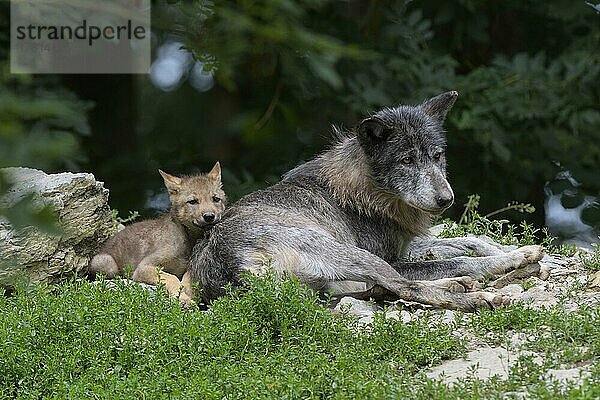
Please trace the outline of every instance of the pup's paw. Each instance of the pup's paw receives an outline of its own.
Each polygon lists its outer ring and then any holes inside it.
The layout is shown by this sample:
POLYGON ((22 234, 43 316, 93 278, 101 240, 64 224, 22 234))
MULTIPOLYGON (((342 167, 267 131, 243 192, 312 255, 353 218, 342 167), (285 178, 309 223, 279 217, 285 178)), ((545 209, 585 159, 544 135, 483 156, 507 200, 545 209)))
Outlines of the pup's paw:
POLYGON ((186 309, 191 307, 195 305, 196 304, 194 300, 184 292, 182 291, 179 295, 178 299, 181 306, 186 309))

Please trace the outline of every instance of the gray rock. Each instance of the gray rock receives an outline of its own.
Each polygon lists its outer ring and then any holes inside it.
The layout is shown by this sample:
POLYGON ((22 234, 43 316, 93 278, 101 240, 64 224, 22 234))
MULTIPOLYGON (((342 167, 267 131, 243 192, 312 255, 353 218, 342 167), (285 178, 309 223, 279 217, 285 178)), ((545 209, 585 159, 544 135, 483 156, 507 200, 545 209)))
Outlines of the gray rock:
POLYGON ((400 320, 400 311, 398 310, 394 310, 390 311, 387 311, 385 314, 386 319, 389 319, 400 320))
POLYGON ((508 295, 513 299, 517 298, 522 294, 524 290, 521 284, 508 284, 499 290, 500 293, 508 295))
POLYGON ((539 262, 542 266, 546 266, 550 269, 559 268, 569 265, 569 260, 565 257, 560 255, 554 254, 545 254, 543 258, 539 262))
POLYGON ((553 379, 559 381, 559 383, 563 385, 568 383, 570 381, 579 384, 585 379, 589 377, 591 373, 588 368, 582 367, 575 367, 571 368, 551 369, 547 371, 548 375, 553 379))
POLYGON ((546 291, 543 287, 536 286, 531 288, 522 294, 518 300, 525 303, 529 305, 533 308, 537 308, 550 307, 558 304, 558 299, 552 294, 546 291))
POLYGON ((563 276, 576 274, 580 271, 579 270, 574 268, 558 267, 554 267, 556 268, 552 268, 550 272, 550 276, 555 277, 561 277, 563 276))
POLYGON ((440 323, 446 325, 452 325, 454 322, 456 318, 456 312, 452 310, 444 310, 444 311, 441 315, 440 323))
POLYGON ((416 319, 416 317, 414 318, 413 317, 411 313, 405 310, 402 310, 400 313, 400 317, 403 323, 408 323, 415 319, 416 319))
POLYGON ((0 207, 11 207, 26 196, 32 195, 33 207, 51 205, 54 209, 63 232, 58 235, 52 235, 42 232, 34 227, 27 227, 16 232, 6 220, 0 220, 0 282, 8 283, 17 276, 25 274, 35 281, 56 282, 68 277, 79 274, 87 268, 90 258, 115 230, 108 202, 108 191, 101 182, 97 182, 92 174, 84 173, 70 173, 48 174, 38 170, 26 168, 7 168, 2 170, 3 174, 13 185, 10 189, 0 200, 0 207))
POLYGON ((385 314, 386 318, 398 320, 402 321, 403 323, 407 323, 411 321, 412 317, 411 313, 405 310, 394 310, 390 311, 387 311, 385 314))
POLYGON ((377 306, 370 302, 353 298, 353 297, 345 296, 347 297, 343 297, 335 307, 333 311, 334 313, 339 314, 346 312, 350 315, 354 315, 360 317, 372 317, 373 313, 377 310, 377 306))

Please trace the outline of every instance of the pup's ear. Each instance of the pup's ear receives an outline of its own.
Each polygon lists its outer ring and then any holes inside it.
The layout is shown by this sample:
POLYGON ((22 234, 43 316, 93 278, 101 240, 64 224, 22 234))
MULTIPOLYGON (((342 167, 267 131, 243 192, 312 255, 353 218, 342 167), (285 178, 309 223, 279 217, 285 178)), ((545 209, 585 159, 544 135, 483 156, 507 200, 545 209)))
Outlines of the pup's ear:
POLYGON ((369 117, 371 118, 364 119, 359 125, 357 129, 357 134, 359 141, 363 144, 370 144, 385 140, 390 135, 391 131, 379 118, 373 117, 369 117))
POLYGON ((458 92, 454 91, 450 91, 434 97, 426 101, 419 106, 425 113, 432 117, 436 119, 441 123, 445 120, 447 114, 452 107, 456 100, 458 96, 458 92))
POLYGON ((206 176, 216 181, 221 181, 221 169, 219 161, 217 161, 211 170, 206 176))
POLYGON ((182 183, 182 179, 178 177, 169 174, 159 169, 158 171, 163 178, 165 185, 168 190, 169 194, 177 194, 180 188, 182 183))

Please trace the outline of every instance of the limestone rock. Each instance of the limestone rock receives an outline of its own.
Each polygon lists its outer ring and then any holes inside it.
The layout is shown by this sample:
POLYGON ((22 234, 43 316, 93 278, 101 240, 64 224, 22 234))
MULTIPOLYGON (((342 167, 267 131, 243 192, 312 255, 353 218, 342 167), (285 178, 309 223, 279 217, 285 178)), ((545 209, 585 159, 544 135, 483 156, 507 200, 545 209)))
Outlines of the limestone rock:
POLYGON ((429 378, 442 380, 446 383, 453 383, 460 379, 470 376, 480 379, 488 379, 493 376, 497 376, 501 379, 506 379, 511 368, 521 355, 532 355, 536 363, 541 364, 542 360, 537 354, 525 351, 514 353, 502 347, 487 347, 477 348, 469 352, 465 359, 460 359, 447 361, 442 364, 431 369, 426 374, 429 378))
POLYGON ((500 293, 508 295, 512 298, 514 299, 519 297, 523 292, 524 291, 523 287, 519 284, 508 284, 499 290, 500 293))
POLYGON ((0 198, 0 207, 9 208, 25 197, 31 195, 34 208, 51 205, 55 211, 62 232, 58 235, 47 234, 34 227, 25 227, 17 232, 6 220, 0 219, 0 283, 5 284, 16 276, 24 273, 35 281, 55 282, 80 273, 86 269, 91 257, 115 230, 108 202, 108 190, 89 173, 70 173, 48 174, 38 170, 26 168, 7 168, 2 170, 3 175, 12 185, 7 193, 0 198))
POLYGON ((525 292, 520 296, 519 301, 523 302, 533 308, 539 308, 550 307, 554 306, 558 304, 558 299, 552 294, 546 291, 543 287, 539 286, 534 286, 525 292))
POLYGON ((354 315, 360 317, 372 317, 373 313, 377 310, 377 306, 374 304, 367 301, 361 300, 356 299, 352 297, 346 296, 341 299, 334 309, 333 312, 337 314, 342 314, 346 312, 350 315, 354 315))
POLYGON ((560 384, 565 385, 570 381, 576 383, 574 384, 580 385, 584 379, 585 379, 591 376, 590 368, 582 367, 574 367, 570 368, 551 369, 546 372, 552 379, 557 380, 560 384))

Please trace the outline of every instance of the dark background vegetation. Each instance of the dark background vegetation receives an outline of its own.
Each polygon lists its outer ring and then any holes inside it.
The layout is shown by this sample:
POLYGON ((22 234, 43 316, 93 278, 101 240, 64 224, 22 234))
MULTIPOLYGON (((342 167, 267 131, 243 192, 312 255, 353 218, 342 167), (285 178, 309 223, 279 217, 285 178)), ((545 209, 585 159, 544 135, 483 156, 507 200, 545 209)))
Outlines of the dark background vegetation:
MULTIPOLYGON (((157 0, 152 3, 155 57, 163 44, 178 40, 202 62, 215 83, 198 91, 183 77, 178 85, 165 91, 155 86, 147 75, 10 76, 8 69, 9 3, 0 0, 0 166, 23 165, 55 171, 92 171, 111 191, 111 205, 125 213, 129 210, 145 211, 148 198, 162 189, 162 182, 156 170, 160 167, 174 174, 208 170, 219 159, 224 167, 225 189, 233 200, 249 191, 277 181, 281 174, 322 150, 330 140, 331 123, 350 128, 363 116, 381 107, 415 103, 446 90, 458 90, 461 95, 447 122, 449 174, 458 202, 448 214, 457 218, 469 193, 481 194, 481 210, 492 211, 513 200, 534 204, 538 210, 531 218, 543 224, 544 185, 564 167, 582 183, 581 192, 600 196, 600 14, 583 0, 526 0, 480 1, 475 0, 353 1, 282 0, 194 1, 157 0)), ((600 226, 600 217, 587 215, 600 226)))

